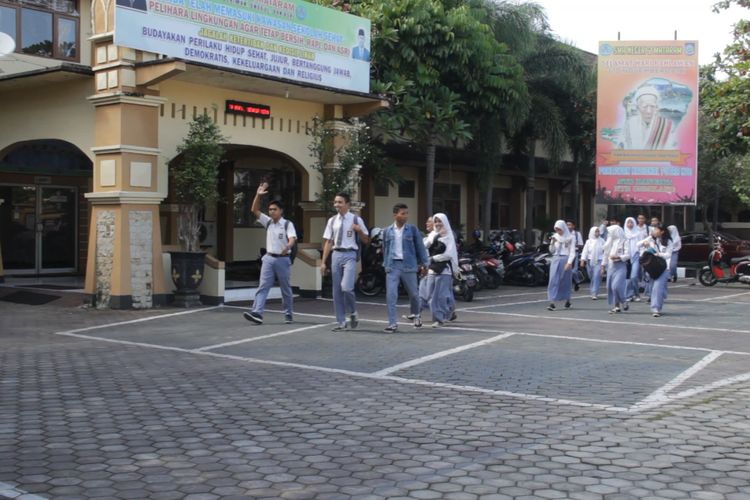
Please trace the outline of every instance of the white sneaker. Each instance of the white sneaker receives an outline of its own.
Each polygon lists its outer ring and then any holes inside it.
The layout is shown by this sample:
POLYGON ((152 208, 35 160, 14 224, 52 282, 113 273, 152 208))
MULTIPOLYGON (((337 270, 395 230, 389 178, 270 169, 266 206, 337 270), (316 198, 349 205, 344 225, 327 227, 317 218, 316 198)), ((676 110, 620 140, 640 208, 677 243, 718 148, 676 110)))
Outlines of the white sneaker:
POLYGON ((418 316, 414 314, 409 314, 407 315, 403 315, 402 318, 406 320, 412 321, 418 316))
POLYGON ((445 325, 444 324, 442 321, 436 321, 432 323, 431 327, 434 328, 439 328, 445 325))
POLYGON ((592 295, 591 298, 591 300, 598 300, 598 296, 594 295, 592 295))

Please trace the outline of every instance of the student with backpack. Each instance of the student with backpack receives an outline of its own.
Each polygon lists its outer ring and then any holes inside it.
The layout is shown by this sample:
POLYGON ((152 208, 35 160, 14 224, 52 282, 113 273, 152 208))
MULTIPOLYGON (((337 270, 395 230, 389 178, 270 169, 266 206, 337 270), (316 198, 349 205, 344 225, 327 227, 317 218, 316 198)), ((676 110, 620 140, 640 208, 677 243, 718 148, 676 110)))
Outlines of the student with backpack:
POLYGON ((256 324, 263 324, 263 314, 268 293, 277 279, 282 295, 285 318, 285 324, 293 323, 293 297, 290 280, 293 251, 296 247, 297 234, 293 223, 283 218, 284 209, 280 201, 273 200, 268 203, 268 216, 260 211, 261 198, 268 193, 268 183, 262 182, 258 188, 252 204, 251 209, 259 224, 266 228, 266 254, 263 256, 259 284, 251 311, 243 314, 246 319, 256 324))
POLYGON ((352 329, 356 329, 359 323, 356 306, 355 285, 357 270, 357 262, 361 244, 369 245, 369 232, 362 219, 350 211, 350 196, 346 193, 337 193, 334 199, 334 209, 338 212, 327 221, 323 236, 323 250, 321 268, 321 274, 325 276, 327 269, 326 261, 331 254, 331 266, 334 307, 337 325, 333 329, 334 333, 347 329, 347 315, 349 320, 348 326, 352 329))

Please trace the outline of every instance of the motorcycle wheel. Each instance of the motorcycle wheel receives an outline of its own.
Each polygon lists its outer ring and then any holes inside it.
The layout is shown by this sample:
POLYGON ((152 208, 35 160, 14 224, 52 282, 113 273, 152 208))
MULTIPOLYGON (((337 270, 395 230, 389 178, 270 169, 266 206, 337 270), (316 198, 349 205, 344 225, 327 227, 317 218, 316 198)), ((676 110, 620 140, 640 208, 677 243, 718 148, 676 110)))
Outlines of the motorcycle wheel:
POLYGON ((709 287, 714 286, 717 282, 716 278, 713 275, 710 268, 706 267, 700 270, 698 277, 700 282, 704 286, 709 287))
POLYGON ((474 292, 470 287, 466 286, 467 287, 463 287, 463 292, 462 297, 465 302, 470 302, 473 300, 474 292))
POLYGON ((497 289, 502 283, 502 278, 499 274, 495 273, 490 275, 490 279, 487 288, 490 289, 497 289))
POLYGON ((379 283, 376 275, 372 273, 362 273, 357 280, 357 287, 360 292, 361 293, 366 296, 371 297, 379 295, 383 290, 383 285, 379 283))

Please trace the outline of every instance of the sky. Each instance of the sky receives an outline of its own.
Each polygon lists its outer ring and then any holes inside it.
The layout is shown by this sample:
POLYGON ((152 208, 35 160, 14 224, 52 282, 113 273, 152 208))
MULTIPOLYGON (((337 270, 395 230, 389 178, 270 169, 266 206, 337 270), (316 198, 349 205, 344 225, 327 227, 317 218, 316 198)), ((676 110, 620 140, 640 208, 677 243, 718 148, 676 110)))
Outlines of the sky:
POLYGON ((740 18, 750 18, 750 10, 736 7, 718 14, 712 12, 712 7, 716 0, 534 0, 544 7, 553 32, 563 40, 589 52, 597 53, 599 40, 618 40, 618 31, 622 40, 673 40, 675 29, 679 40, 699 40, 699 64, 711 63, 714 53, 722 51, 732 40, 731 32, 733 24, 740 18))

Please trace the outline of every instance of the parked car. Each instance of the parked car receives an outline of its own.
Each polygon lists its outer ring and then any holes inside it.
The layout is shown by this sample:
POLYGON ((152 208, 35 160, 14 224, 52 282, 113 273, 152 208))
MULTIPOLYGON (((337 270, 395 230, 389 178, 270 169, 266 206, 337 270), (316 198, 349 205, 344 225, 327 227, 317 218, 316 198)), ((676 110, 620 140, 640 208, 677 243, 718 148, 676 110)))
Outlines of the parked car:
MULTIPOLYGON (((713 247, 709 238, 708 232, 691 232, 681 235, 682 245, 679 255, 679 264, 682 265, 686 263, 704 263, 713 247)), ((732 258, 750 255, 750 241, 741 239, 731 234, 722 231, 718 231, 713 234, 720 237, 724 240, 724 247, 728 257, 732 258)))

